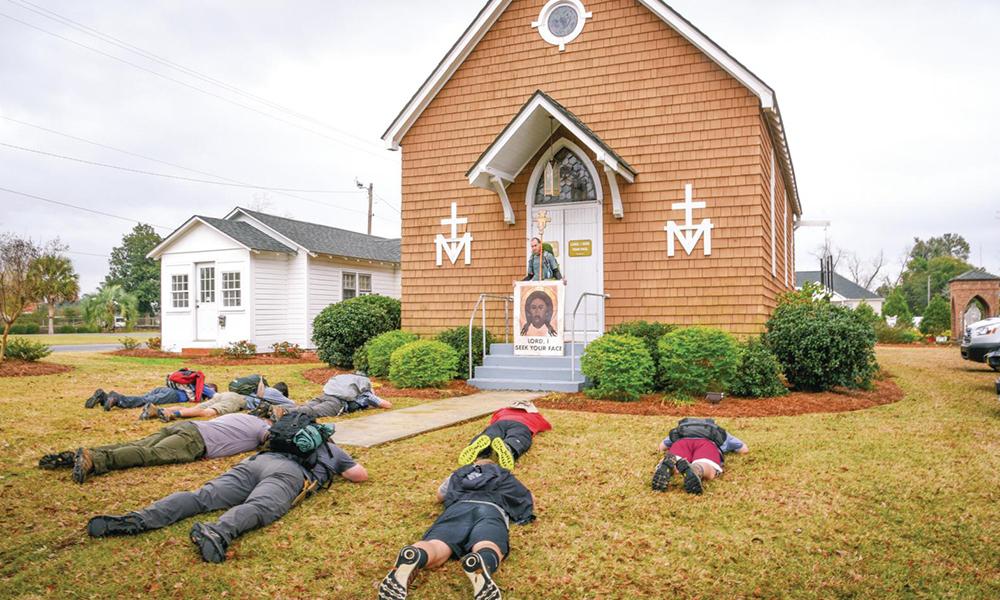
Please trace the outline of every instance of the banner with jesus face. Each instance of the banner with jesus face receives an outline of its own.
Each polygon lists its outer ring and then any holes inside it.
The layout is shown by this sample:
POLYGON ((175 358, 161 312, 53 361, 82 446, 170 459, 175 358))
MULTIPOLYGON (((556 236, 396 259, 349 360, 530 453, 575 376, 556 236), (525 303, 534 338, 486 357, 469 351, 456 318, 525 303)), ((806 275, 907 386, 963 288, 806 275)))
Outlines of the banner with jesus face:
POLYGON ((564 338, 563 323, 565 286, 562 281, 524 281, 515 283, 514 298, 514 355, 529 355, 562 356, 564 351, 564 338))

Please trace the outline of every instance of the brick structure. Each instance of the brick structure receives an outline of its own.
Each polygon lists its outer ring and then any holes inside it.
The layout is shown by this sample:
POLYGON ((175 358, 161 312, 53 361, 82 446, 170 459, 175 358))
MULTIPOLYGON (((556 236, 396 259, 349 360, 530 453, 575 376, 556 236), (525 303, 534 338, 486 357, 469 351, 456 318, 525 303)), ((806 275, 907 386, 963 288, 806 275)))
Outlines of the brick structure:
MULTIPOLYGON (((718 326, 738 334, 759 333, 776 303, 777 294, 794 288, 794 223, 802 213, 775 92, 660 0, 586 0, 582 31, 562 49, 543 39, 535 25, 553 5, 583 5, 575 0, 496 0, 490 2, 385 133, 387 144, 402 149, 402 287, 404 328, 424 334, 467 323, 479 293, 511 294, 511 283, 524 277, 531 220, 542 207, 565 219, 559 261, 569 282, 567 317, 582 290, 609 293, 602 328, 633 319, 718 326), (571 145, 598 176, 597 229, 592 237, 571 229, 576 213, 562 212, 567 206, 534 206, 529 189, 557 141, 571 145), (686 213, 672 206, 685 201, 685 185, 692 185, 693 201, 707 204, 693 213, 694 224, 711 218, 711 255, 703 237, 689 254, 678 245, 674 256, 668 257, 666 222, 685 223, 686 213), (464 222, 456 231, 472 234, 470 263, 445 257, 440 266, 436 262, 436 236, 448 236, 452 202, 464 222), (583 262, 567 252, 568 243, 591 243, 595 258, 583 262)), ((500 329, 502 312, 492 311, 490 326, 500 329)))
POLYGON ((949 290, 951 299, 952 329, 952 336, 960 340, 965 328, 969 323, 965 315, 975 302, 979 304, 982 319, 1000 316, 1000 277, 981 270, 970 270, 949 281, 949 290))

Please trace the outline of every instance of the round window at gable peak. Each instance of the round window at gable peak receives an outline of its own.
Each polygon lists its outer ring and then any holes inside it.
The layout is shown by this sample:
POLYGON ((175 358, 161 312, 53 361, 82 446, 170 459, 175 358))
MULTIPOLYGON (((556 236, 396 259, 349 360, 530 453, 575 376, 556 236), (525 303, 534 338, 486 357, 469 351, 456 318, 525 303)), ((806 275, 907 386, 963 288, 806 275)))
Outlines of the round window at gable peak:
POLYGON ((587 11, 581 0, 549 0, 542 8, 537 21, 532 22, 532 27, 537 28, 541 37, 547 42, 558 47, 560 51, 565 50, 566 45, 578 37, 584 28, 587 19, 592 18, 592 13, 587 11))

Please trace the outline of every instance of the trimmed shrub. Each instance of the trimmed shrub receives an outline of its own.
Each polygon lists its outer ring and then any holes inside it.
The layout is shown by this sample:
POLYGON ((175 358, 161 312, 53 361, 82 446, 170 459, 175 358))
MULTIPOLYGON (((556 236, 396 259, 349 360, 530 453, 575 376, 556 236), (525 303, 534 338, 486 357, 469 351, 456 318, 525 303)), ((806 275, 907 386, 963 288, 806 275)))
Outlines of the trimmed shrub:
POLYGON ((302 348, 297 344, 286 341, 275 343, 272 347, 272 352, 275 357, 285 357, 297 359, 301 357, 303 353, 302 348))
POLYGON ((922 337, 918 331, 910 326, 900 325, 891 327, 883 321, 875 324, 876 339, 878 343, 889 344, 912 344, 920 341, 922 337))
POLYGON ((75 333, 75 327, 71 325, 59 325, 61 326, 55 327, 54 332, 58 334, 71 334, 75 333))
POLYGON ((782 371, 781 366, 776 357, 759 338, 751 338, 743 345, 740 362, 736 377, 729 391, 735 396, 750 397, 771 397, 784 395, 788 392, 782 381, 782 371))
POLYGON ((765 342, 779 360, 788 381, 796 390, 823 391, 839 386, 855 388, 868 388, 877 369, 874 348, 876 339, 875 328, 854 310, 831 304, 827 298, 816 299, 799 292, 790 292, 780 297, 778 306, 766 325, 765 342))
POLYGON ((352 358, 353 367, 355 371, 367 374, 368 370, 368 357, 367 359, 368 342, 366 342, 355 351, 352 358))
POLYGON ((41 343, 21 338, 9 338, 6 349, 5 358, 16 359, 33 362, 51 354, 51 350, 49 346, 41 343))
POLYGON ((247 340, 241 340, 239 341, 231 342, 223 349, 222 354, 228 358, 239 359, 247 359, 256 355, 257 351, 257 345, 247 340))
POLYGON ((950 328, 951 324, 951 315, 948 301, 944 297, 936 296, 930 302, 925 310, 924 315, 919 328, 922 334, 938 336, 944 331, 950 328))
POLYGON ((878 322, 883 321, 882 317, 877 314, 872 306, 862 300, 854 310, 860 318, 874 327, 878 322))
POLYGON ((130 337, 123 337, 118 340, 125 350, 134 350, 138 348, 142 344, 138 339, 130 337))
POLYGON ((32 323, 23 323, 21 324, 13 325, 10 329, 9 334, 27 335, 33 335, 41 333, 39 325, 32 323))
POLYGON ((883 316, 893 316, 897 317, 896 326, 911 326, 913 321, 913 316, 901 287, 898 287, 891 291, 882 308, 882 312, 883 316))
POLYGON ((635 401, 643 394, 652 391, 655 366, 644 341, 637 336, 606 334, 596 339, 587 346, 581 359, 581 369, 594 385, 586 390, 586 395, 597 398, 624 401, 635 401))
POLYGON ((727 391, 735 381, 740 358, 740 347, 735 338, 725 331, 707 327, 687 327, 672 331, 661 338, 659 344, 660 361, 658 367, 658 378, 664 390, 680 396, 698 396, 710 391, 727 391))
MULTIPOLYGON (((452 347, 456 352, 459 359, 457 371, 457 378, 466 378, 469 372, 468 353, 469 327, 465 326, 460 326, 455 328, 442 331, 438 333, 435 339, 452 347)), ((472 326, 472 350, 473 366, 483 365, 482 337, 483 329, 477 326, 472 326)), ((495 336, 487 330, 486 335, 487 348, 497 341, 495 336)))
POLYGON ((161 337, 152 337, 147 340, 146 344, 148 349, 155 350, 161 350, 162 346, 162 341, 161 337))
POLYGON ((433 340, 419 340, 405 344, 391 353, 389 377, 394 386, 405 388, 418 388, 444 385, 454 378, 459 358, 453 348, 441 342, 433 340))
POLYGON ((399 347, 419 339, 416 334, 399 330, 394 330, 377 335, 364 344, 367 349, 367 372, 370 377, 384 377, 389 375, 391 354, 399 347))
POLYGON ((319 358, 332 366, 351 367, 355 351, 368 340, 384 332, 399 329, 400 309, 399 301, 385 296, 367 295, 346 300, 326 307, 318 314, 313 323, 313 339, 316 344, 319 358))
POLYGON ((90 326, 82 325, 84 326, 79 326, 75 328, 75 333, 80 334, 84 334, 99 333, 100 329, 95 326, 90 326))
POLYGON ((660 338, 664 335, 676 329, 676 326, 669 324, 657 322, 650 322, 640 320, 624 322, 610 329, 608 333, 616 335, 629 335, 637 337, 643 340, 655 365, 659 363, 659 356, 658 343, 660 338))

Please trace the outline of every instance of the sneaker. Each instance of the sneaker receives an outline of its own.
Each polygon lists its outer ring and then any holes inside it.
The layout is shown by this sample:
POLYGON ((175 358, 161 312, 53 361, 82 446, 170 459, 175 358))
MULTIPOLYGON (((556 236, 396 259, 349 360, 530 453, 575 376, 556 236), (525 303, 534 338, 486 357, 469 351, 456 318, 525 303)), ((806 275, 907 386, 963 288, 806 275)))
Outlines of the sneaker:
POLYGON ((95 408, 99 404, 103 404, 105 400, 106 395, 103 389, 97 389, 90 398, 85 401, 85 408, 90 409, 95 408))
POLYGON ((682 458, 678 458, 676 462, 676 468, 684 477, 684 488, 686 492, 694 494, 701 494, 703 490, 701 478, 697 471, 700 470, 700 467, 691 465, 688 461, 682 458))
POLYGON ((153 403, 146 403, 143 408, 138 418, 140 420, 147 420, 152 419, 158 417, 157 408, 153 403))
POLYGON ((90 450, 80 447, 75 453, 73 467, 72 478, 76 483, 81 484, 85 482, 89 475, 93 474, 94 470, 94 465, 90 450))
POLYGON ((482 451, 490 448, 491 442, 489 437, 485 435, 479 435, 467 446, 460 452, 458 460, 458 466, 464 466, 473 463, 482 451))
POLYGON ((62 469, 74 467, 75 455, 74 451, 67 451, 56 454, 46 454, 39 460, 38 467, 44 469, 62 469))
POLYGON ((677 457, 671 453, 667 452, 664 457, 657 466, 654 472, 652 480, 652 490, 661 492, 665 491, 673 473, 677 461, 677 457))
POLYGON ((118 405, 118 396, 120 395, 113 391, 105 394, 102 403, 103 407, 105 411, 110 411, 114 407, 118 405))
POLYGON ((220 534, 205 523, 196 523, 192 528, 190 535, 191 541, 197 546, 204 561, 212 563, 221 563, 225 561, 228 544, 220 534))
POLYGON ((94 517, 88 522, 87 529, 88 534, 92 537, 135 535, 147 531, 137 514, 131 513, 121 516, 102 515, 94 517))
POLYGON ((473 585, 473 596, 474 600, 501 600, 502 598, 500 589, 492 579, 482 560, 481 556, 477 553, 473 552, 464 556, 461 560, 463 569, 473 585))
POLYGON ((164 410, 163 408, 156 408, 156 415, 159 420, 166 423, 170 422, 176 418, 173 412, 164 410))
POLYGON ((407 586, 412 574, 418 568, 416 567, 419 557, 418 549, 412 546, 404 546, 399 553, 394 567, 379 584, 378 600, 404 600, 408 594, 407 586))
POLYGON ((512 470, 515 465, 515 459, 510 449, 502 439, 498 438, 494 438, 492 441, 491 446, 497 462, 501 467, 508 470, 512 470))

